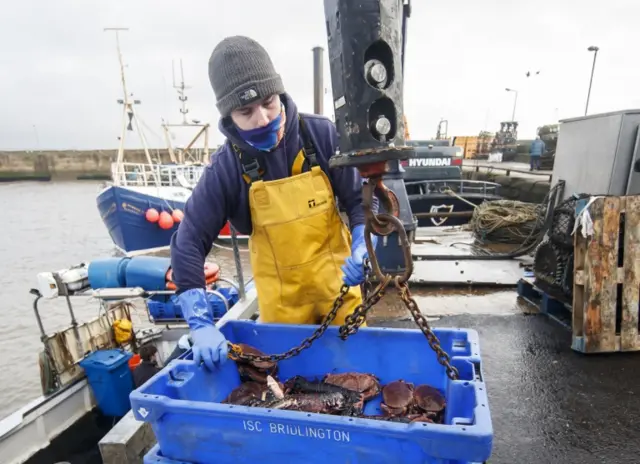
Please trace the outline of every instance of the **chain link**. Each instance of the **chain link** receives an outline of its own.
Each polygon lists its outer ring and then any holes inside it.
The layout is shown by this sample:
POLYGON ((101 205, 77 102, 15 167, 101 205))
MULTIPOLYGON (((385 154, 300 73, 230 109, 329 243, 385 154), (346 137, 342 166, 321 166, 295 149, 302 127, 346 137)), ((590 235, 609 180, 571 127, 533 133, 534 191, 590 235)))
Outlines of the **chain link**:
POLYGON ((416 302, 412 297, 408 286, 406 282, 400 283, 396 278, 396 286, 398 289, 402 300, 411 314, 414 320, 427 339, 430 346, 436 354, 439 363, 445 367, 447 376, 452 380, 457 380, 459 376, 458 369, 451 365, 449 355, 441 348, 439 340, 432 330, 426 318, 421 312, 416 302))
MULTIPOLYGON (((426 318, 421 312, 416 302, 411 295, 407 282, 413 270, 411 256, 410 244, 403 225, 396 217, 388 214, 374 214, 370 207, 373 190, 370 186, 365 192, 367 201, 363 201, 366 215, 365 238, 371 255, 364 263, 365 279, 362 287, 362 301, 353 312, 345 317, 345 322, 339 329, 339 335, 344 340, 356 333, 365 322, 369 310, 379 302, 384 295, 389 284, 394 281, 402 300, 418 326, 425 336, 432 350, 436 353, 438 362, 445 367, 447 376, 454 381, 460 377, 457 368, 451 365, 449 356, 442 348, 439 340, 431 328, 426 318), (402 276, 393 277, 389 274, 382 274, 370 242, 369 231, 377 234, 387 236, 394 231, 398 232, 405 257, 406 270, 402 276), (374 273, 379 283, 374 289, 372 278, 374 273), (374 223, 379 226, 379 230, 370 230, 374 223)), ((297 346, 282 354, 266 355, 257 355, 245 353, 239 345, 228 343, 228 357, 235 361, 256 362, 277 362, 288 359, 297 355, 302 351, 310 347, 314 341, 321 337, 334 320, 343 304, 350 287, 343 284, 331 310, 320 325, 311 336, 305 339, 297 346)))
POLYGON ((326 330, 333 321, 344 302, 344 298, 347 294, 350 287, 344 283, 341 288, 340 293, 334 302, 332 309, 326 316, 322 323, 314 332, 311 336, 303 340, 301 344, 291 349, 284 353, 275 355, 267 355, 263 356, 244 353, 241 347, 229 342, 228 347, 229 358, 235 361, 241 360, 248 362, 277 362, 288 359, 299 354, 303 350, 309 348, 316 339, 323 335, 326 330))
POLYGON ((392 276, 386 276, 384 280, 380 282, 373 292, 368 295, 366 299, 363 299, 363 302, 356 307, 354 311, 345 318, 345 322, 339 329, 340 336, 344 341, 349 336, 355 334, 361 326, 366 320, 366 316, 368 312, 374 305, 378 303, 385 293, 386 288, 392 280, 392 276))

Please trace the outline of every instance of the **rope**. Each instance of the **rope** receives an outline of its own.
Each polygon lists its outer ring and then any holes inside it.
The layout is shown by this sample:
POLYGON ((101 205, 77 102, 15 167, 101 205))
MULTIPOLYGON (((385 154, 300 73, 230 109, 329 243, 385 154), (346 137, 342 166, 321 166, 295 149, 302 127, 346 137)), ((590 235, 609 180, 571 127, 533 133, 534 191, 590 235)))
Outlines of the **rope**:
POLYGON ((482 203, 475 208, 470 224, 477 241, 483 244, 520 244, 525 245, 539 235, 543 227, 543 212, 544 206, 536 204, 510 200, 497 200, 482 203))
POLYGON ((477 205, 464 198, 457 194, 452 190, 452 189, 448 188, 443 192, 458 199, 459 200, 464 202, 471 206, 475 209, 477 205))
MULTIPOLYGON (((423 260, 444 261, 457 260, 455 261, 468 260, 498 260, 511 259, 526 255, 532 252, 542 241, 546 233, 551 227, 558 196, 564 189, 565 185, 565 181, 561 180, 547 192, 542 202, 538 207, 539 215, 538 219, 540 226, 532 228, 524 243, 520 242, 517 248, 508 252, 504 252, 500 253, 496 252, 478 253, 467 255, 448 254, 438 255, 434 255, 412 254, 414 259, 423 260)), ((475 209, 475 215, 479 209, 475 209)), ((487 202, 490 204, 497 202, 487 202)))

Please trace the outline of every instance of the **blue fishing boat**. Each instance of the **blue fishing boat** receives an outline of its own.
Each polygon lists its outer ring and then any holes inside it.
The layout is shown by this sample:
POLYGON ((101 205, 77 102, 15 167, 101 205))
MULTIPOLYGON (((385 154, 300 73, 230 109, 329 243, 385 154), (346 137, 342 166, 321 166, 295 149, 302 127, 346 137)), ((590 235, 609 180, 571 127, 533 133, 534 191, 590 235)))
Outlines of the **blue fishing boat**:
MULTIPOLYGON (((117 158, 111 167, 111 181, 102 187, 97 195, 97 206, 101 217, 116 247, 125 254, 138 254, 158 251, 168 248, 171 236, 177 229, 182 218, 184 206, 193 188, 200 178, 206 166, 210 152, 208 142, 210 125, 196 120, 187 121, 187 116, 184 76, 180 62, 182 81, 177 85, 174 71, 174 86, 177 90, 181 104, 182 122, 177 124, 161 123, 170 162, 163 163, 160 155, 153 159, 141 126, 146 126, 137 112, 136 107, 140 102, 127 91, 123 60, 116 30, 117 48, 124 97, 117 102, 123 106, 123 118, 117 158), (144 162, 125 162, 125 135, 135 129, 138 134, 144 153, 144 162), (194 137, 182 148, 172 146, 171 139, 176 136, 171 131, 174 127, 197 131, 194 137), (202 137, 204 146, 198 148, 196 144, 202 137)), ((220 239, 228 239, 232 235, 227 224, 220 233, 220 239)))

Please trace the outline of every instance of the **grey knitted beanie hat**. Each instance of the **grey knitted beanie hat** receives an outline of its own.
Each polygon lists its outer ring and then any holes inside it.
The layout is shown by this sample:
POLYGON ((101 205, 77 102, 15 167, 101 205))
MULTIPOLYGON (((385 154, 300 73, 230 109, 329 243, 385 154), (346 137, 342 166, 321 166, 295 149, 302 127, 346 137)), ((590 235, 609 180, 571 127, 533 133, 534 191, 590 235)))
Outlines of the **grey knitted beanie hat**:
POLYGON ((224 39, 215 47, 209 60, 208 71, 211 84, 217 100, 216 105, 222 117, 228 116, 233 110, 274 94, 284 93, 284 87, 280 75, 275 71, 272 61, 264 48, 254 40, 243 36, 232 36, 224 39))

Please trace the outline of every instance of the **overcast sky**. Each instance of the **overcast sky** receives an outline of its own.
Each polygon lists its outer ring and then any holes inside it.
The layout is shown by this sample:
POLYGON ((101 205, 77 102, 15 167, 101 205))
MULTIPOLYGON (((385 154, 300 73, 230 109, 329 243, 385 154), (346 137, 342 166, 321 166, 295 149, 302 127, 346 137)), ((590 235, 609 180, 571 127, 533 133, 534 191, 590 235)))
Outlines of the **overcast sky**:
MULTIPOLYGON (((207 74, 207 62, 215 44, 227 35, 246 34, 261 42, 269 52, 286 87, 302 111, 313 112, 312 47, 319 45, 325 47, 325 114, 331 116, 331 90, 322 0, 134 0, 87 1, 83 0, 26 0, 5 3, 0 20, 0 92, 3 109, 0 113, 0 149, 88 149, 117 147, 121 121, 121 107, 115 102, 122 94, 113 32, 103 32, 103 27, 129 27, 121 36, 128 88, 142 103, 138 108, 151 146, 162 146, 160 120, 180 121, 178 96, 172 86, 172 60, 182 59, 188 90, 189 117, 213 122, 212 145, 223 141, 217 129, 218 114, 207 74)), ((506 86, 519 90, 516 118, 521 123, 520 138, 532 138, 538 126, 584 113, 593 56, 586 48, 591 45, 600 46, 589 110, 594 113, 640 107, 640 66, 635 53, 640 40, 640 0, 451 0, 447 1, 413 0, 413 12, 409 25, 406 63, 405 107, 412 138, 433 138, 440 118, 449 120, 449 135, 477 135, 480 130, 498 130, 500 121, 510 119, 515 95, 505 91, 506 86), (526 79, 527 70, 541 74, 526 79)), ((129 133, 128 147, 141 146, 136 134, 129 133)), ((177 144, 189 137, 187 133, 176 133, 177 144)))

